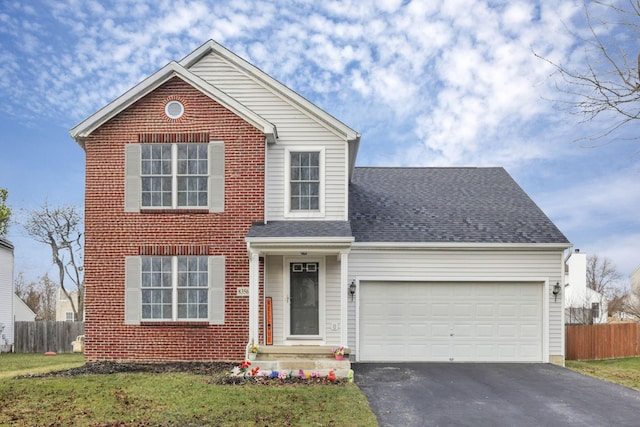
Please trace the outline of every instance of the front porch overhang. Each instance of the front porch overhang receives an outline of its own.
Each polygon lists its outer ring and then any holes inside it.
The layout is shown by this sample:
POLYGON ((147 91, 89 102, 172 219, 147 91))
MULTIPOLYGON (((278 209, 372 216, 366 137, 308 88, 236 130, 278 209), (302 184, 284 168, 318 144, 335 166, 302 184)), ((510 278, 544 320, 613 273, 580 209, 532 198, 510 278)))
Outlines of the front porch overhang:
POLYGON ((306 237, 273 238, 270 237, 266 238, 246 238, 248 252, 256 251, 261 254, 277 254, 282 255, 301 254, 301 252, 317 254, 329 254, 334 253, 338 255, 346 250, 350 250, 351 246, 354 241, 353 237, 343 238, 345 237, 316 237, 312 238, 306 237))
POLYGON ((250 278, 249 289, 249 335, 248 345, 260 342, 260 258, 270 255, 293 256, 335 256, 340 263, 340 316, 341 330, 340 337, 341 345, 347 346, 348 316, 348 273, 349 269, 348 258, 353 241, 353 237, 246 237, 246 241, 249 258, 250 278))

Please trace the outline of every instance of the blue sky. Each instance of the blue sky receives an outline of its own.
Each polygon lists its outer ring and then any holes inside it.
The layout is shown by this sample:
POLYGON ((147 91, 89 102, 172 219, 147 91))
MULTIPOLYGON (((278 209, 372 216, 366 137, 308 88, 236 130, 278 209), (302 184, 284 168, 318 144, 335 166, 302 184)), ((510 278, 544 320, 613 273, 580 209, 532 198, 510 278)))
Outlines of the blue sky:
MULTIPOLYGON (((560 101, 572 100, 557 90, 558 75, 532 52, 580 70, 591 51, 573 35, 587 35, 581 2, 460 0, 434 1, 248 1, 125 1, 35 0, 28 2, 3 0, 0 5, 0 187, 7 187, 16 222, 24 220, 24 212, 47 202, 51 205, 83 205, 84 151, 67 135, 70 128, 171 60, 179 60, 211 38, 248 60, 362 134, 358 166, 503 166, 581 251, 611 258, 625 277, 640 265, 640 200, 638 143, 624 139, 637 133, 638 124, 628 125, 611 138, 586 139, 603 131, 611 122, 611 116, 586 124, 560 101)), ((19 224, 12 224, 8 237, 16 245, 16 270, 32 280, 52 269, 48 248, 31 240, 19 224)), ((625 33, 612 34, 605 25, 595 27, 607 43, 612 38, 624 47, 625 33)), ((627 35, 633 46, 637 50, 634 35, 627 35)))

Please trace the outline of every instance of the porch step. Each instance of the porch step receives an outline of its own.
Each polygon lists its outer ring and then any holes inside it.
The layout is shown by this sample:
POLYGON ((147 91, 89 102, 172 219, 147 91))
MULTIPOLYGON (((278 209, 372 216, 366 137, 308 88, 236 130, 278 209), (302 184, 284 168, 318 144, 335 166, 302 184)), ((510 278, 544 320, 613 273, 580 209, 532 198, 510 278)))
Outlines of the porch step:
POLYGON ((287 371, 296 376, 301 369, 307 373, 316 372, 323 376, 328 375, 330 371, 334 371, 337 377, 342 378, 346 378, 351 368, 351 364, 349 358, 348 349, 345 349, 345 356, 343 360, 336 360, 331 346, 261 346, 260 350, 252 364, 254 366, 259 366, 262 371, 287 371))
MULTIPOLYGON (((332 350, 333 347, 329 346, 310 346, 260 346, 260 352, 256 355, 256 360, 269 360, 292 359, 323 359, 336 360, 332 350)), ((348 360, 350 351, 346 347, 344 358, 348 360)))

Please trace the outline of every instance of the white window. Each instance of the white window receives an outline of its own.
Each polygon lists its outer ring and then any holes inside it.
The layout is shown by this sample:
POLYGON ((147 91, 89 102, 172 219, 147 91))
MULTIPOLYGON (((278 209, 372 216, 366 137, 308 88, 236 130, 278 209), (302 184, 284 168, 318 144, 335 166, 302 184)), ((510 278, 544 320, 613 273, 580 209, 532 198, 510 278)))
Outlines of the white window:
POLYGON ((208 207, 208 155, 207 144, 141 144, 141 207, 208 207))
POLYGON ((175 320, 208 319, 208 273, 207 256, 184 256, 182 257, 142 257, 141 279, 142 315, 142 320, 175 320))
POLYGON ((286 149, 285 200, 285 215, 289 217, 320 217, 324 215, 324 149, 309 147, 291 147, 286 149))
POLYGON ((126 258, 125 272, 125 324, 134 324, 149 321, 207 321, 211 324, 224 324, 225 257, 221 256, 137 256, 126 258))
POLYGON ((65 315, 65 320, 68 321, 75 321, 75 317, 73 312, 66 312, 65 315))
POLYGON ((126 144, 125 149, 125 212, 138 212, 142 209, 207 209, 212 212, 224 212, 224 145, 221 141, 209 143, 160 143, 126 144))
POLYGON ((290 152, 290 205, 292 211, 306 211, 319 210, 320 186, 320 169, 319 152, 290 152))

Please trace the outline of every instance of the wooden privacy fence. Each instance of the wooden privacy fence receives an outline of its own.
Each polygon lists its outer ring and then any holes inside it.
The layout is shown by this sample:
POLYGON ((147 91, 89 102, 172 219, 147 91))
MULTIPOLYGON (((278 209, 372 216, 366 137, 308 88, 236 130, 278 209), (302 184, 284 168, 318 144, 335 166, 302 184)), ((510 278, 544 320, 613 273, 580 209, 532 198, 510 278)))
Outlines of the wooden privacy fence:
POLYGON ((72 353, 72 343, 78 335, 84 335, 84 322, 60 321, 19 321, 15 322, 14 347, 16 353, 42 353, 52 351, 58 353, 72 353))
POLYGON ((566 359, 571 360, 594 360, 629 357, 639 356, 640 324, 630 323, 625 323, 621 324, 610 324, 566 326, 566 359))

